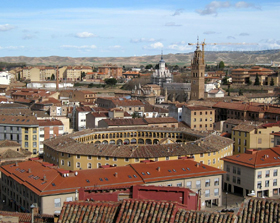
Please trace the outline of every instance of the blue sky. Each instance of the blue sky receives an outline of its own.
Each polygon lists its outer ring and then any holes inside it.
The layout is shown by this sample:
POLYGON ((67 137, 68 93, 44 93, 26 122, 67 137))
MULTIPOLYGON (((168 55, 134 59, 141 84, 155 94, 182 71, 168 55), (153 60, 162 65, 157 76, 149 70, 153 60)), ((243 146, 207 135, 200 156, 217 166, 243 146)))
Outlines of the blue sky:
POLYGON ((280 44, 279 25, 280 2, 271 0, 263 1, 258 0, 252 1, 238 1, 174 0, 132 0, 128 1, 98 0, 50 0, 46 1, 24 0, 2 0, 0 11, 0 57, 7 56, 58 56, 81 57, 113 57, 153 55, 160 54, 162 49, 164 54, 173 53, 186 53, 194 50, 195 46, 189 46, 188 42, 196 42, 197 36, 208 43, 205 50, 248 50, 279 49, 280 44), (211 45, 211 43, 218 43, 218 45, 211 45))

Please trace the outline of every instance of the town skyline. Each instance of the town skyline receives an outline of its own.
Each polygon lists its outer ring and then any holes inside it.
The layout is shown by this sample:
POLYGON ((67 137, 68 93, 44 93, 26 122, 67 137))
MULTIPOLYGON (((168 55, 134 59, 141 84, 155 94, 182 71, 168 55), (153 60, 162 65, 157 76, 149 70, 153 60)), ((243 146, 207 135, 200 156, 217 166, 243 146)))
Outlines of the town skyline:
POLYGON ((1 56, 31 56, 35 57, 46 56, 93 57, 123 57, 153 55, 158 54, 163 50, 164 54, 173 53, 185 53, 192 52, 196 47, 187 45, 189 42, 196 43, 198 35, 202 42, 205 38, 207 43, 243 43, 239 45, 208 45, 206 49, 210 51, 237 50, 256 50, 279 49, 280 43, 278 32, 274 27, 278 20, 277 13, 280 8, 280 4, 272 0, 264 2, 258 1, 204 1, 196 2, 192 0, 187 2, 179 0, 169 1, 122 1, 116 2, 112 1, 100 2, 83 1, 81 4, 73 1, 59 1, 37 2, 29 1, 21 2, 17 0, 11 2, 4 0, 1 6, 0 27, 1 38, 0 51, 1 56))

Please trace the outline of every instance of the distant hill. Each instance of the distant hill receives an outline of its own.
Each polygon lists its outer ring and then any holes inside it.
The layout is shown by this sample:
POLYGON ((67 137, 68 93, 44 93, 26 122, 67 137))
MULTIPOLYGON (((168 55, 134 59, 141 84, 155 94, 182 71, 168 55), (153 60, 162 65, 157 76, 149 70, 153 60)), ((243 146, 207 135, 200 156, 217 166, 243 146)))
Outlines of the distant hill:
MULTIPOLYGON (((23 56, 15 57, 0 57, 0 62, 17 63, 24 62, 28 65, 68 65, 94 65, 96 66, 108 63, 120 65, 133 66, 137 66, 149 64, 157 64, 160 59, 160 55, 155 55, 151 56, 125 57, 75 57, 77 58, 69 57, 50 56, 48 57, 27 57, 23 56)), ((229 65, 240 65, 267 64, 272 62, 270 61, 275 61, 280 62, 280 50, 266 50, 262 51, 246 51, 242 52, 238 51, 205 51, 205 59, 208 64, 214 64, 218 63, 222 61, 229 65)), ((192 59, 193 53, 187 53, 183 54, 179 53, 177 54, 172 54, 164 55, 164 59, 166 63, 174 65, 176 64, 180 66, 189 65, 192 59)))

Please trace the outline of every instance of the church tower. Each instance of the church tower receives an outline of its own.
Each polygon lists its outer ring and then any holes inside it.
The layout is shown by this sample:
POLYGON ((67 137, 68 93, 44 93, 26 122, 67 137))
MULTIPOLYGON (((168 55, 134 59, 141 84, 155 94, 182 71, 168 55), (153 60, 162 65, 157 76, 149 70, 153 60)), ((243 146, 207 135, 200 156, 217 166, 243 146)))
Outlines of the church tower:
POLYGON ((200 50, 199 42, 197 42, 196 50, 195 50, 193 59, 191 62, 191 100, 197 100, 203 98, 204 98, 204 92, 205 76, 204 78, 205 72, 204 52, 200 50))

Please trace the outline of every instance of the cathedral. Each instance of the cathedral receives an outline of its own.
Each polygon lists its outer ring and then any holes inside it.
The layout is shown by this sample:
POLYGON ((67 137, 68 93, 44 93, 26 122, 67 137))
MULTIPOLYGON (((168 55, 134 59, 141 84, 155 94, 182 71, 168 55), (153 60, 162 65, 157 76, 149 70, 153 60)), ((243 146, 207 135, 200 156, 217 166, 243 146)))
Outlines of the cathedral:
POLYGON ((152 75, 152 83, 160 86, 163 87, 163 84, 166 83, 172 83, 172 75, 170 71, 165 66, 165 61, 163 59, 163 55, 161 55, 161 60, 159 62, 159 69, 156 69, 154 73, 152 75))

